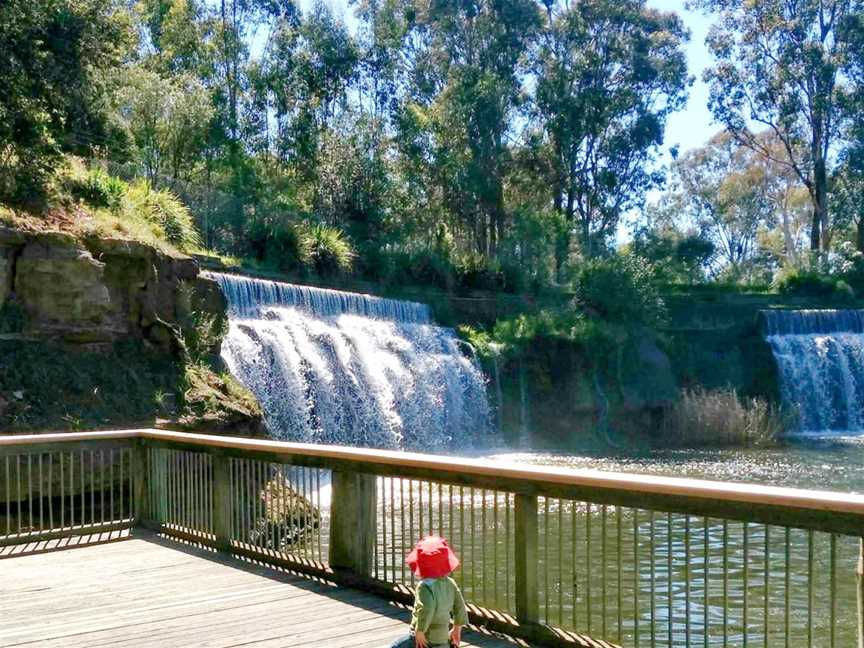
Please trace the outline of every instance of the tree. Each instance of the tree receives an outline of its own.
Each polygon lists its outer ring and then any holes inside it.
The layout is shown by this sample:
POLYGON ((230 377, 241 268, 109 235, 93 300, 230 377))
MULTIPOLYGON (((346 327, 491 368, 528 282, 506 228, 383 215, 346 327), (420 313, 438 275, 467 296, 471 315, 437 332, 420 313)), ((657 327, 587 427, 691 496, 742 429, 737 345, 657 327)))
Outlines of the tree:
POLYGON ((0 4, 0 76, 3 80, 3 90, 0 94, 0 199, 16 202, 31 202, 43 196, 47 179, 58 163, 63 151, 86 152, 97 146, 110 146, 113 135, 103 106, 104 90, 104 70, 121 62, 129 42, 128 23, 111 0, 7 0, 0 4))
MULTIPOLYGON (((660 178, 649 169, 663 137, 667 116, 683 105, 687 82, 686 61, 682 46, 688 35, 677 15, 647 9, 641 0, 585 0, 577 3, 547 4, 547 22, 536 51, 534 69, 537 79, 534 104, 553 159, 552 187, 555 207, 578 232, 583 255, 591 257, 614 232, 621 213, 640 202, 647 190, 660 178)), ((565 243, 558 248, 565 251, 569 246, 565 243)))
POLYGON ((715 246, 719 256, 733 278, 748 279, 752 273, 752 261, 758 247, 758 235, 761 229, 773 226, 775 213, 773 204, 768 194, 769 175, 760 157, 725 133, 720 133, 711 139, 706 146, 686 152, 673 166, 675 199, 681 211, 715 246))
POLYGON ((148 179, 154 180, 163 173, 175 178, 189 178, 196 169, 201 155, 214 111, 210 93, 199 80, 187 74, 179 74, 166 78, 140 67, 123 69, 124 82, 117 95, 117 112, 124 126, 129 132, 134 143, 137 157, 148 179))
POLYGON ((494 257, 506 233, 509 216, 503 199, 510 154, 508 144, 514 113, 519 104, 522 87, 522 63, 541 19, 537 6, 532 0, 469 0, 465 3, 446 0, 418 0, 411 8, 415 17, 409 35, 408 88, 397 117, 401 150, 409 166, 416 164, 430 165, 431 177, 447 209, 458 218, 458 224, 479 254, 494 257))
POLYGON ((696 0, 696 5, 719 14, 718 22, 712 27, 707 43, 717 62, 703 77, 711 86, 709 105, 714 115, 738 141, 768 160, 789 167, 808 190, 812 207, 810 249, 827 251, 830 245, 829 194, 830 159, 843 126, 842 98, 847 91, 844 70, 848 63, 848 22, 861 14, 863 4, 858 0, 802 0, 795 2, 776 0, 696 0), (769 148, 754 130, 769 129, 782 145, 782 149, 769 148))

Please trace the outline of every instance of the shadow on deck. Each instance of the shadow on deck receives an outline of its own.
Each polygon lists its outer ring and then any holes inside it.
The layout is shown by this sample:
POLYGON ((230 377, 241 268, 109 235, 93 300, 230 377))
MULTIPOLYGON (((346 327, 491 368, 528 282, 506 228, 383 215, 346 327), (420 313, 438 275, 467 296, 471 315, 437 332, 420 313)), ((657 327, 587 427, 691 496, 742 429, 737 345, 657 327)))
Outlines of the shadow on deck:
MULTIPOLYGON (((369 594, 251 562, 226 557, 213 551, 136 530, 133 534, 122 532, 0 548, 0 572, 3 584, 0 594, 0 646, 81 647, 111 646, 210 647, 248 646, 256 648, 297 646, 386 648, 407 631, 410 609, 369 594), (58 551, 76 546, 76 551, 58 551)), ((474 631, 466 631, 462 646, 492 648, 528 645, 515 640, 474 631)))

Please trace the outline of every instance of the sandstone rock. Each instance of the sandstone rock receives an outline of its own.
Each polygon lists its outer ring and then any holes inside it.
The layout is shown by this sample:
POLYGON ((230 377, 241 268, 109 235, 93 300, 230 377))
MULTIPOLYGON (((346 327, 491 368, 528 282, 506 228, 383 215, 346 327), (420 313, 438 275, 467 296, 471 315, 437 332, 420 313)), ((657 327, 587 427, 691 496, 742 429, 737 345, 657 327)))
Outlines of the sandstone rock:
POLYGON ((14 288, 17 299, 27 315, 26 333, 41 335, 60 333, 65 337, 73 337, 81 341, 94 341, 111 338, 117 332, 109 317, 112 310, 112 301, 104 279, 104 264, 94 259, 87 250, 72 243, 51 237, 55 240, 29 242, 24 247, 16 263, 14 288))
POLYGON ((12 286, 12 269, 13 249, 9 247, 0 246, 0 307, 2 307, 11 292, 12 286))

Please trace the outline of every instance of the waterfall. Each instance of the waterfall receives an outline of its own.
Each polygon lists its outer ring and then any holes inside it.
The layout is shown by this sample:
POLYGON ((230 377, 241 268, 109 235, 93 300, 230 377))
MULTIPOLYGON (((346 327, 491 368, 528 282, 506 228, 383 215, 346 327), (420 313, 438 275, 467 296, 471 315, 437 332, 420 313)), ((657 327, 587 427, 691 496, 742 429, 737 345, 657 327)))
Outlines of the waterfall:
POLYGON ((774 310, 762 312, 766 339, 771 347, 779 369, 781 395, 784 403, 798 409, 800 430, 810 433, 843 433, 864 431, 864 310, 774 310))
POLYGON ((484 377, 474 360, 461 353, 460 342, 452 330, 435 325, 425 304, 209 272, 220 285, 229 303, 229 330, 222 347, 222 355, 230 371, 256 395, 262 405, 271 435, 281 440, 354 445, 371 447, 439 450, 482 442, 492 427, 484 377))

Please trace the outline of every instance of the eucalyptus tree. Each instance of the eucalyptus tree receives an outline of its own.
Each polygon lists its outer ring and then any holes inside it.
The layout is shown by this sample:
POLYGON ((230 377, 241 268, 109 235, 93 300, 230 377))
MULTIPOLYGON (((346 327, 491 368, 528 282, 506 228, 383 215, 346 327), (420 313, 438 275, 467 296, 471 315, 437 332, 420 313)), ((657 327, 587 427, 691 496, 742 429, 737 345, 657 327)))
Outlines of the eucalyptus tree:
POLYGON ((525 56, 540 23, 539 7, 531 0, 415 0, 405 11, 411 16, 405 55, 407 86, 397 112, 399 147, 408 168, 423 172, 434 186, 424 191, 439 193, 445 212, 455 216, 455 224, 477 252, 494 258, 507 231, 508 217, 503 190, 510 163, 509 143, 513 135, 513 118, 522 98, 525 56))
MULTIPOLYGON (((545 25, 535 51, 533 71, 536 78, 534 108, 552 157, 552 196, 556 208, 571 226, 565 232, 577 231, 582 254, 589 257, 601 251, 602 244, 613 234, 621 214, 641 201, 646 191, 657 184, 659 177, 650 167, 663 140, 667 116, 684 104, 688 79, 683 44, 689 36, 678 16, 647 8, 642 0, 583 0, 579 2, 559 4, 547 0, 545 25)), ((568 249, 566 242, 558 250, 568 249)))
POLYGON ((721 133, 711 139, 705 146, 686 152, 673 165, 673 189, 679 212, 701 231, 704 237, 713 242, 726 275, 735 280, 748 279, 753 270, 752 262, 759 248, 758 236, 760 232, 775 226, 775 206, 769 192, 770 175, 762 161, 752 150, 741 145, 729 134, 721 133))
POLYGON ((864 4, 859 0, 695 0, 694 4, 716 14, 717 18, 706 41, 717 63, 703 75, 711 87, 709 106, 715 117, 740 142, 765 158, 791 169, 807 189, 812 207, 810 250, 828 250, 830 245, 829 182, 832 160, 842 136, 845 118, 843 99, 848 90, 849 40, 851 33, 846 25, 860 17, 864 4), (757 132, 769 129, 782 145, 780 150, 767 146, 757 132))

